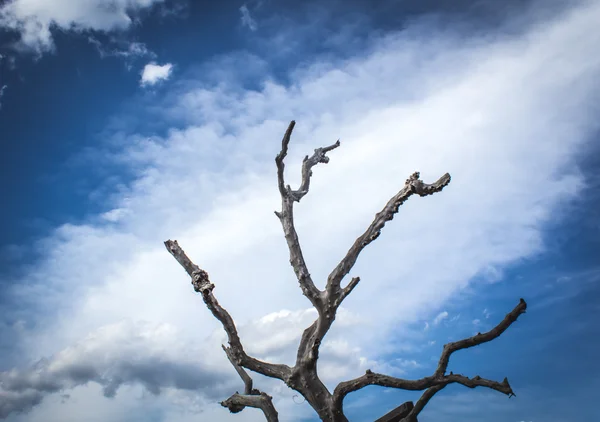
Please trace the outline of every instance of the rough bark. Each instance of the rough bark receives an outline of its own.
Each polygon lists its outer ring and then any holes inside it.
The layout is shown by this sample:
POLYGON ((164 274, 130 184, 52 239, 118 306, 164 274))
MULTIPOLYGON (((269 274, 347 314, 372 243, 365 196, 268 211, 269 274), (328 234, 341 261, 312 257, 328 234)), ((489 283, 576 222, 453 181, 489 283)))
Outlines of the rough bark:
POLYGON ((374 422, 399 422, 407 416, 414 407, 414 403, 410 401, 404 403, 386 414, 380 418, 374 422))
POLYGON ((293 213, 294 202, 299 202, 309 191, 313 167, 320 163, 329 163, 327 153, 340 146, 339 140, 332 145, 315 149, 313 155, 304 157, 301 173, 302 178, 299 188, 294 190, 284 182, 284 163, 295 122, 291 121, 283 137, 281 150, 275 159, 277 170, 277 180, 283 208, 275 213, 281 223, 290 255, 290 263, 295 273, 301 290, 318 312, 317 318, 302 334, 294 366, 264 362, 248 355, 244 349, 232 317, 217 301, 213 293, 214 286, 210 281, 207 273, 191 261, 175 240, 167 240, 164 245, 190 276, 195 291, 201 293, 204 302, 215 318, 220 321, 228 337, 229 347, 223 346, 224 351, 245 384, 244 394, 235 393, 221 404, 235 414, 247 407, 260 408, 268 421, 278 421, 278 416, 270 396, 254 388, 252 380, 245 369, 270 377, 279 379, 302 395, 324 422, 348 422, 343 410, 343 401, 348 394, 370 385, 424 392, 416 403, 407 402, 382 417, 377 421, 390 421, 416 422, 417 416, 435 394, 449 384, 459 384, 470 388, 486 387, 510 396, 514 395, 506 377, 501 383, 478 376, 470 377, 452 373, 446 374, 451 354, 459 350, 476 346, 497 338, 527 309, 523 299, 498 325, 488 332, 444 345, 436 371, 430 376, 415 380, 408 380, 377 373, 367 370, 365 374, 352 380, 341 382, 331 393, 319 378, 317 367, 320 346, 335 319, 337 310, 343 301, 358 285, 360 277, 353 277, 344 287, 341 282, 350 272, 363 249, 378 237, 386 223, 391 220, 405 201, 414 194, 422 197, 439 192, 450 183, 450 175, 446 173, 433 184, 425 184, 416 171, 405 182, 403 188, 391 198, 328 276, 324 291, 317 288, 311 276, 305 261, 294 224, 293 213))

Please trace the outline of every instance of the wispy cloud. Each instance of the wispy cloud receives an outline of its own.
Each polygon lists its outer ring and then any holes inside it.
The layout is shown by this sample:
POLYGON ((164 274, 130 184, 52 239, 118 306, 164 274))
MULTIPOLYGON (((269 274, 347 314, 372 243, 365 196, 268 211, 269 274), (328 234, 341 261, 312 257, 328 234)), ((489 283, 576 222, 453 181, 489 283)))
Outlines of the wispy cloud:
POLYGON ((246 4, 244 4, 239 8, 241 15, 241 19, 242 25, 248 28, 252 31, 256 31, 257 29, 257 24, 256 20, 252 17, 248 8, 246 4))
POLYGON ((4 96, 5 92, 8 87, 8 85, 2 85, 0 88, 0 110, 2 107, 2 97, 4 96))
POLYGON ((132 62, 137 59, 149 57, 150 58, 156 58, 156 54, 150 50, 148 48, 145 43, 130 41, 111 39, 107 45, 102 44, 102 42, 93 36, 88 36, 88 42, 94 46, 102 58, 111 57, 115 57, 123 59, 126 61, 128 68, 132 68, 132 62))
POLYGON ((433 319, 433 324, 435 325, 439 325, 443 320, 448 318, 449 315, 447 311, 444 311, 440 313, 433 319))

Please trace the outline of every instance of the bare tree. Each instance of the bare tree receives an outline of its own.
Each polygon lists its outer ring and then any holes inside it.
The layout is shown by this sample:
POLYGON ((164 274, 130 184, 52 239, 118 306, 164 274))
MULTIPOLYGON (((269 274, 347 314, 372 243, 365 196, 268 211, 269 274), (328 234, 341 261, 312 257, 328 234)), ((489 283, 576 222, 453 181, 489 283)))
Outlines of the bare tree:
POLYGON ((293 204, 300 201, 308 192, 313 167, 319 163, 328 163, 329 159, 326 154, 340 145, 339 140, 332 145, 316 149, 311 157, 307 156, 303 159, 301 185, 296 191, 284 182, 284 163, 295 122, 292 121, 284 135, 281 150, 275 159, 277 170, 278 185, 282 202, 282 210, 274 212, 281 222, 290 254, 290 261, 302 291, 318 312, 318 317, 302 334, 294 366, 265 362, 248 355, 244 349, 232 317, 218 302, 213 293, 214 286, 211 282, 207 273, 190 260, 176 241, 167 240, 164 245, 191 277, 194 290, 200 293, 207 307, 221 323, 227 334, 229 346, 223 346, 225 353, 245 384, 244 394, 235 393, 221 404, 235 414, 247 407, 260 408, 269 422, 278 421, 278 414, 269 395, 254 388, 252 380, 245 369, 283 381, 289 387, 302 395, 324 422, 347 422, 343 407, 344 398, 350 393, 370 385, 424 392, 415 404, 409 401, 378 420, 413 422, 432 397, 446 386, 455 383, 471 388, 486 387, 510 396, 515 395, 507 379, 499 382, 477 376, 470 378, 461 374, 446 373, 452 353, 490 341, 501 335, 526 309, 526 303, 522 298, 514 309, 491 331, 444 345, 436 371, 431 375, 417 380, 408 380, 368 371, 357 378, 339 383, 331 393, 318 376, 317 366, 320 345, 335 319, 337 310, 343 301, 359 283, 359 277, 355 277, 342 287, 342 281, 352 268, 362 250, 379 236, 386 222, 392 219, 400 207, 411 195, 426 196, 440 191, 450 183, 450 174, 445 174, 433 184, 422 183, 418 171, 409 177, 400 191, 390 199, 361 236, 357 238, 344 257, 328 276, 324 290, 320 290, 315 284, 309 272, 302 253, 293 219, 293 204))

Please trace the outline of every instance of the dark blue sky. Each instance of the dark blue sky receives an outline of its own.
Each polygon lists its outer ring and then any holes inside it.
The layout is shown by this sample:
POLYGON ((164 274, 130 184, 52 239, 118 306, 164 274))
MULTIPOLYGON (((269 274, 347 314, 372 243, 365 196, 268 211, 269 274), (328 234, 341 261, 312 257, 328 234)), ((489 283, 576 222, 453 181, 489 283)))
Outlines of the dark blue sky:
MULTIPOLYGON (((52 258, 46 247, 54 244, 56 229, 66 224, 94 226, 99 214, 113 208, 120 195, 141 177, 138 166, 113 158, 126 148, 131 137, 167 137, 190 126, 190 117, 177 112, 165 113, 162 104, 174 105, 186 88, 197 82, 202 86, 232 85, 234 91, 262 91, 264 75, 284 86, 294 86, 296 72, 318 62, 340 64, 366 54, 381 38, 407 30, 422 36, 423 29, 433 28, 437 34, 458 33, 466 42, 492 43, 507 37, 518 37, 532 26, 565 16, 572 4, 566 1, 492 0, 443 2, 439 0, 298 2, 267 0, 245 3, 258 28, 253 31, 240 20, 241 2, 221 2, 176 0, 131 12, 135 22, 124 30, 99 31, 92 27, 78 32, 52 25, 53 50, 36 53, 15 45, 20 36, 0 13, 0 87, 6 86, 0 98, 0 198, 0 310, 4 310, 0 330, 0 359, 5 361, 0 370, 9 370, 27 343, 14 325, 22 317, 28 327, 36 326, 36 312, 29 302, 16 299, 13 291, 52 258), (170 79, 149 87, 140 87, 140 72, 149 61, 174 64, 170 79), (149 54, 128 56, 115 54, 135 42, 144 44, 149 54), (254 67, 238 68, 236 54, 261 58, 254 67)), ((468 368, 468 374, 500 379, 508 374, 517 397, 504 406, 505 396, 488 398, 487 392, 465 391, 476 399, 467 415, 460 405, 464 388, 450 387, 433 400, 421 420, 476 421, 599 421, 600 415, 592 400, 598 388, 600 335, 600 240, 600 172, 598 128, 590 128, 575 155, 574 166, 586 186, 553 208, 540 233, 545 246, 540 253, 528 254, 500 265, 501 279, 493 284, 475 279, 442 308, 452 316, 460 314, 462 323, 437 327, 432 335, 438 346, 452 337, 473 335, 472 320, 479 318, 484 307, 496 318, 511 310, 521 296, 529 302, 529 311, 497 341, 453 356, 450 369, 468 368)), ((348 409, 349 420, 372 420, 414 394, 394 393, 378 394, 373 387, 348 398, 369 404, 348 409)), ((170 420, 160 408, 135 416, 158 421, 170 420)), ((410 377, 430 374, 431 363, 407 370, 410 377)), ((402 358, 422 360, 424 355, 415 352, 402 358)), ((392 361, 401 355, 391 353, 381 355, 392 361)))

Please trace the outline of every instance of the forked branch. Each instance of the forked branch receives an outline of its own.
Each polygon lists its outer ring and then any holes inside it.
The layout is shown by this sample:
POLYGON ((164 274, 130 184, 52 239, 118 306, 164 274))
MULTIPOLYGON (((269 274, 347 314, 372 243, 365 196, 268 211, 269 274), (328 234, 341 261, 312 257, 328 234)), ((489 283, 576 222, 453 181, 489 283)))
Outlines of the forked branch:
POLYGON ((387 221, 392 220, 394 216, 398 211, 400 206, 411 196, 415 194, 422 196, 430 195, 440 191, 449 184, 451 179, 450 175, 446 173, 433 184, 426 184, 419 179, 421 173, 415 172, 407 179, 403 188, 394 196, 390 199, 382 210, 375 217, 373 221, 363 234, 358 237, 345 256, 330 274, 327 281, 327 290, 330 296, 338 296, 341 294, 340 285, 343 278, 347 275, 354 265, 363 249, 369 244, 378 238, 387 221))
POLYGON ((326 153, 340 146, 339 140, 333 145, 316 149, 311 157, 305 156, 302 167, 302 180, 299 190, 292 190, 290 186, 285 184, 284 175, 284 158, 286 157, 292 132, 296 121, 291 121, 282 140, 282 149, 275 159, 277 169, 278 185, 282 201, 282 212, 275 211, 276 216, 280 219, 290 254, 290 263, 294 270, 303 293, 318 310, 322 301, 322 293, 315 285, 308 270, 299 242, 293 219, 293 203, 298 202, 308 193, 312 171, 312 167, 319 163, 328 163, 329 159, 326 153))
POLYGON ((255 395, 243 395, 236 393, 221 403, 222 407, 227 407, 231 413, 238 413, 246 407, 250 407, 257 408, 262 410, 268 422, 279 422, 278 414, 272 402, 272 397, 265 393, 262 392, 255 395))
POLYGON ((243 396, 237 392, 220 404, 224 407, 227 407, 231 413, 238 413, 246 407, 251 407, 258 408, 262 410, 268 422, 278 422, 278 414, 272 402, 272 397, 265 393, 253 388, 253 382, 251 378, 244 369, 244 368, 237 364, 230 348, 222 346, 230 362, 244 382, 245 388, 243 396))
POLYGON ((334 408, 342 409, 344 397, 348 394, 361 389, 369 385, 375 385, 412 391, 427 390, 411 411, 411 417, 415 417, 435 393, 450 384, 457 383, 469 388, 486 387, 510 396, 515 395, 506 377, 502 382, 495 381, 476 376, 471 378, 458 374, 451 373, 446 376, 445 372, 451 355, 455 351, 476 346, 494 339, 501 335, 509 326, 517 320, 518 316, 525 312, 527 305, 522 298, 519 303, 496 327, 485 333, 476 335, 456 342, 446 344, 443 349, 438 367, 433 375, 415 380, 409 380, 376 373, 367 370, 365 374, 355 379, 340 383, 335 389, 333 395, 334 408))
POLYGON ((218 303, 212 292, 214 285, 210 282, 209 277, 207 272, 201 269, 189 259, 176 240, 168 240, 164 242, 167 249, 175 258, 192 278, 192 284, 195 291, 201 293, 203 300, 215 318, 220 321, 227 334, 230 347, 230 352, 235 362, 239 365, 266 376, 283 380, 289 377, 291 373, 291 368, 283 364, 274 364, 261 361, 246 354, 243 347, 233 320, 229 313, 218 303))

